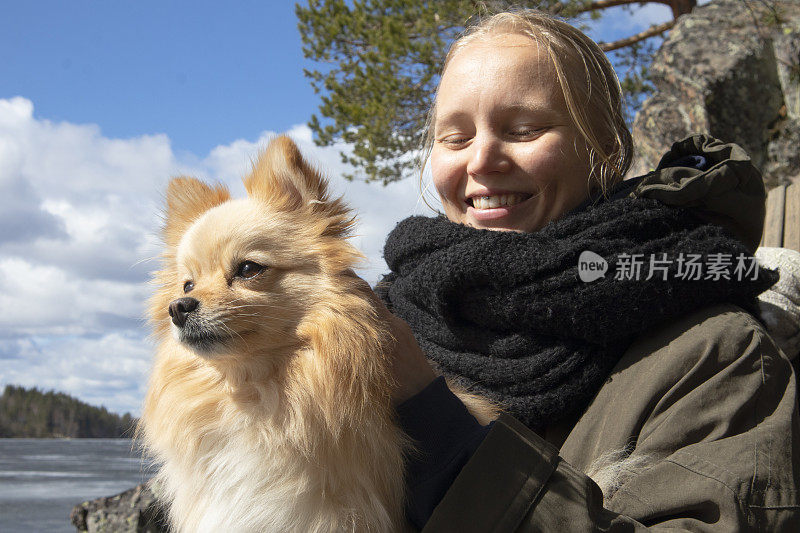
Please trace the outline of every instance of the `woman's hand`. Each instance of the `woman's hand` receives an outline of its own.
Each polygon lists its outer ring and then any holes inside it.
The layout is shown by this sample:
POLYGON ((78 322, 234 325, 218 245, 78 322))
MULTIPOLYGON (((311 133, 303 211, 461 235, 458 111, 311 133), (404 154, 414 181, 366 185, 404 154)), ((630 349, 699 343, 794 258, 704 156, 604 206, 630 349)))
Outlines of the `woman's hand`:
MULTIPOLYGON (((391 372, 396 384, 392 396, 394 405, 398 405, 418 393, 435 379, 436 375, 419 346, 410 328, 406 322, 385 310, 388 317, 389 329, 394 341, 390 355, 391 372)), ((378 303, 385 309, 382 302, 378 303)))
POLYGON ((392 393, 393 405, 398 405, 418 393, 435 379, 436 375, 419 346, 410 328, 406 322, 392 314, 375 294, 367 283, 351 272, 352 276, 357 279, 361 289, 373 302, 380 316, 384 321, 393 340, 390 351, 387 355, 390 363, 390 370, 395 382, 395 387, 392 393))

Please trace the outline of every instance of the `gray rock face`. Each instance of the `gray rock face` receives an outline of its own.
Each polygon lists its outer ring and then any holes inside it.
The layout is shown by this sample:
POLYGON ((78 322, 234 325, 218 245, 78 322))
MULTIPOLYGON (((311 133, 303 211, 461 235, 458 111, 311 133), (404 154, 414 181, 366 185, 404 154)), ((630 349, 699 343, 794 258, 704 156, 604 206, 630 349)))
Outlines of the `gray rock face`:
POLYGON ((634 122, 633 132, 637 150, 637 160, 629 175, 641 174, 655 168, 661 155, 676 141, 694 133, 708 133, 725 141, 736 142, 744 148, 764 174, 768 187, 787 182, 800 175, 800 56, 800 3, 795 0, 774 0, 770 2, 774 9, 762 2, 735 0, 716 0, 681 18, 656 54, 651 67, 654 95, 644 103, 634 122))
POLYGON ((120 494, 81 503, 74 508, 70 515, 71 522, 79 532, 96 533, 164 533, 168 531, 163 511, 156 499, 154 492, 145 484, 141 484, 120 494))

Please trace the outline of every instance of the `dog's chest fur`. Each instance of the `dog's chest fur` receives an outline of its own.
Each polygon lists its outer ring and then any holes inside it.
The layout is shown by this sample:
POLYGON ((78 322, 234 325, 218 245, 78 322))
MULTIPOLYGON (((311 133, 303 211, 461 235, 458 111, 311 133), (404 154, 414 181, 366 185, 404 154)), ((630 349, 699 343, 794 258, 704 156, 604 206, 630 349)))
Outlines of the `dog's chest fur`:
POLYGON ((240 430, 211 433, 197 443, 197 452, 191 456, 179 457, 181 450, 167 451, 166 456, 175 454, 176 460, 168 461, 159 474, 160 481, 172 498, 171 515, 181 531, 211 532, 228 531, 296 531, 311 532, 356 531, 395 531, 397 517, 389 516, 381 497, 386 488, 375 485, 374 472, 369 472, 369 450, 361 449, 360 457, 368 460, 360 465, 348 453, 337 454, 336 445, 327 446, 327 457, 307 457, 302 454, 275 431, 257 432, 253 429, 253 419, 228 414, 227 423, 240 430))

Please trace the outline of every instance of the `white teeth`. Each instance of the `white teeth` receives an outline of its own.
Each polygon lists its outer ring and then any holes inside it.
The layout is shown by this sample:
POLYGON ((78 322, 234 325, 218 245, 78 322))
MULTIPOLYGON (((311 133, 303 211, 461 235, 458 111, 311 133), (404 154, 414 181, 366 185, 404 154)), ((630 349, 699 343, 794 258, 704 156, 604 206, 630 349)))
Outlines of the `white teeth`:
POLYGON ((473 208, 480 209, 490 209, 505 206, 512 206, 522 202, 525 198, 525 196, 521 194, 503 194, 505 195, 472 197, 473 208))

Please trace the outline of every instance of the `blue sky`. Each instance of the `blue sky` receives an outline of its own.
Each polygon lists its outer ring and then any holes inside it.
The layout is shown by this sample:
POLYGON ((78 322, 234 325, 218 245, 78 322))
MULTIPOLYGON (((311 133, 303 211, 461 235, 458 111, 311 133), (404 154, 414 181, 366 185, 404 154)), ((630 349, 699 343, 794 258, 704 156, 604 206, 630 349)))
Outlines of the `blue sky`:
POLYGON ((7 4, 0 22, 0 96, 22 95, 35 102, 36 115, 56 121, 100 124, 104 135, 115 138, 167 132, 175 150, 203 154, 218 145, 241 138, 255 138, 266 128, 282 131, 307 121, 317 101, 303 74, 304 61, 294 15, 294 1, 194 1, 44 1, 34 0, 7 4))
MULTIPOLYGON (((160 251, 158 234, 162 194, 170 177, 182 174, 227 183, 235 194, 242 194, 240 180, 255 153, 276 133, 289 133, 308 158, 327 171, 332 187, 358 211, 360 221, 353 241, 368 257, 360 273, 372 283, 386 269, 380 254, 385 237, 397 221, 412 214, 431 214, 421 201, 417 184, 409 180, 384 187, 342 180, 346 168, 338 155, 350 146, 315 147, 306 124, 319 102, 301 72, 304 65, 292 1, 63 1, 30 1, 5 4, 0 22, 0 386, 11 383, 63 391, 118 412, 139 412, 153 348, 144 319, 144 304, 152 289, 147 283, 160 251)), ((631 17, 618 9, 591 34, 606 41, 669 18, 665 6, 649 5, 631 17)))

